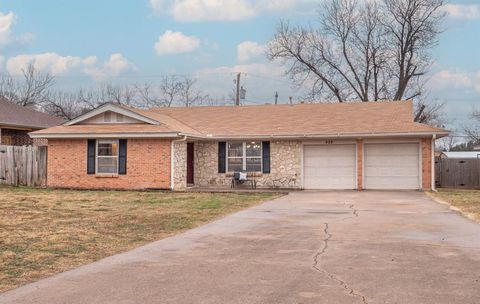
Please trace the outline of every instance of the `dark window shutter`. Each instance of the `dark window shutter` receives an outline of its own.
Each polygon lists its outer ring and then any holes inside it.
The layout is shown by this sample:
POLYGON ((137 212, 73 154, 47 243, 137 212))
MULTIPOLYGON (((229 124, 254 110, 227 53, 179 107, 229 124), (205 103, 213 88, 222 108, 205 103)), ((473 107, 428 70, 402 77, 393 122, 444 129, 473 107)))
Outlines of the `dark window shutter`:
POLYGON ((126 175, 127 171, 127 139, 120 139, 119 142, 119 164, 118 173, 121 175, 126 175))
POLYGON ((87 174, 95 174, 95 167, 96 141, 93 139, 88 139, 87 144, 87 174))
POLYGON ((225 173, 226 171, 226 142, 219 142, 218 145, 218 173, 225 173))
POLYGON ((270 143, 269 141, 266 141, 262 142, 262 157, 263 169, 263 173, 270 173, 270 143))

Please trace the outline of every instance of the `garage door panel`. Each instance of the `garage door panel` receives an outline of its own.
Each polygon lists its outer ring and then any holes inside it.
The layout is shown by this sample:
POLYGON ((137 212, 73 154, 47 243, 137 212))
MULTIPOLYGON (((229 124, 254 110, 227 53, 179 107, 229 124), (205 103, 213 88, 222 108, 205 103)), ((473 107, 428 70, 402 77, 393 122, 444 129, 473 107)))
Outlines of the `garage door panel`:
POLYGON ((418 182, 416 178, 407 180, 403 177, 396 177, 392 176, 387 179, 383 177, 370 177, 369 183, 373 185, 369 189, 376 190, 374 189, 381 190, 386 190, 384 189, 393 190, 401 190, 414 189, 418 189, 418 182))
POLYGON ((418 150, 416 155, 403 155, 399 157, 392 155, 384 156, 380 156, 368 154, 369 157, 366 158, 365 165, 368 166, 394 167, 412 166, 418 169, 418 150), (399 163, 399 159, 401 160, 399 163))
POLYGON ((368 172, 368 176, 371 177, 376 176, 380 177, 399 176, 403 176, 418 177, 418 167, 413 168, 411 167, 396 167, 394 171, 392 168, 386 167, 371 167, 366 169, 366 172, 368 172))
POLYGON ((356 174, 355 145, 318 145, 314 146, 304 146, 304 187, 307 189, 354 189, 356 185, 356 174))
POLYGON ((387 155, 404 157, 409 155, 410 156, 414 156, 418 155, 418 146, 409 146, 412 144, 391 144, 398 147, 381 148, 383 147, 375 147, 375 149, 370 151, 370 155, 373 156, 382 157, 387 155))
POLYGON ((365 188, 370 189, 420 189, 419 182, 420 171, 419 166, 419 143, 401 143, 397 144, 365 144, 365 188))
POLYGON ((306 176, 313 177, 323 177, 323 176, 327 177, 331 176, 332 177, 346 176, 351 177, 352 169, 351 167, 336 168, 333 170, 325 170, 325 168, 307 167, 305 167, 304 173, 306 176))

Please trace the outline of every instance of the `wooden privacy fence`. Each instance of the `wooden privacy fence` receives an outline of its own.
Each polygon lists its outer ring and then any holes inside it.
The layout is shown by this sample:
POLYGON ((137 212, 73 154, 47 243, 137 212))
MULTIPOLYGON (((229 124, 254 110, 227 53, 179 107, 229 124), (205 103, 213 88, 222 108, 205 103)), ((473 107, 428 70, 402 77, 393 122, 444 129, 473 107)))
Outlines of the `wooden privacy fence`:
POLYGON ((46 186, 47 166, 47 147, 25 146, 10 146, 0 145, 0 184, 4 184, 18 186, 18 185, 33 186, 46 186))
POLYGON ((437 187, 451 188, 480 189, 480 159, 445 159, 437 158, 435 161, 435 181, 437 187))

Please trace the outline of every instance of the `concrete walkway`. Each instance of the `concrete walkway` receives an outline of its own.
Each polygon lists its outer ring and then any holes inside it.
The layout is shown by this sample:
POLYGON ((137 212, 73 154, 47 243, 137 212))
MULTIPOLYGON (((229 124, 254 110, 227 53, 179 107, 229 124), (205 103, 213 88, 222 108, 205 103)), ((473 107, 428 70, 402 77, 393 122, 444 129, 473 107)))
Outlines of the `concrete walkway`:
POLYGON ((451 211, 446 206, 435 203, 421 192, 298 192, 244 211, 177 236, 159 241, 126 253, 117 255, 0 295, 0 303, 192 303, 437 303, 480 303, 480 226, 451 211))

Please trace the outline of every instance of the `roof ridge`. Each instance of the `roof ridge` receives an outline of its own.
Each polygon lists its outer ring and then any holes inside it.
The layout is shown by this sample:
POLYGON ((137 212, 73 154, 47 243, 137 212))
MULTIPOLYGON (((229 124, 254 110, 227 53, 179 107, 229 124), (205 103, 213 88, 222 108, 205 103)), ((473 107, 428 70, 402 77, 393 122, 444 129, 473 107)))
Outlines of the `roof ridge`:
MULTIPOLYGON (((152 109, 137 109, 140 110, 143 112, 150 113, 148 114, 153 113, 157 115, 162 115, 166 116, 170 119, 175 121, 180 124, 184 125, 200 134, 204 134, 202 132, 188 124, 183 121, 177 119, 166 113, 160 113, 153 111, 150 110, 152 109)), ((164 123, 163 123, 164 125, 168 125, 164 123)), ((159 122, 162 123, 161 121, 159 122)))
POLYGON ((365 102, 360 100, 353 100, 355 101, 337 102, 320 101, 312 102, 303 102, 290 104, 288 103, 276 104, 272 103, 258 104, 253 104, 243 105, 237 106, 232 104, 216 105, 201 105, 190 107, 179 106, 163 107, 153 107, 145 110, 147 111, 160 112, 164 110, 168 111, 170 109, 176 110, 179 109, 186 110, 190 110, 212 108, 234 108, 236 107, 241 108, 264 107, 290 107, 303 106, 308 105, 306 106, 335 105, 362 105, 385 104, 399 104, 404 103, 406 104, 414 102, 411 100, 392 100, 370 101, 365 102))

